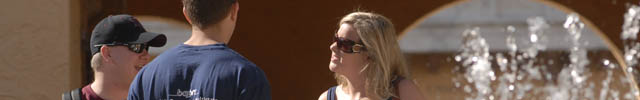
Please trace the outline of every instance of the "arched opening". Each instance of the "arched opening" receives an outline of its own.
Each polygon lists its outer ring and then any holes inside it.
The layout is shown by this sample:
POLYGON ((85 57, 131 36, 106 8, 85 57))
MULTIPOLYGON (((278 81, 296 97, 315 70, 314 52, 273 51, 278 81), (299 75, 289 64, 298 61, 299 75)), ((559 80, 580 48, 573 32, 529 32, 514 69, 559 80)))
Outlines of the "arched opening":
MULTIPOLYGON (((581 22, 586 26, 581 32, 579 47, 587 56, 577 62, 588 62, 580 66, 584 66, 584 73, 579 73, 578 76, 585 74, 586 81, 579 84, 563 81, 563 73, 574 71, 568 68, 578 63, 570 61, 575 58, 570 56, 576 53, 570 49, 575 47, 570 38, 567 28, 563 27, 568 14, 575 12, 565 6, 548 1, 502 0, 476 0, 474 1, 458 1, 447 4, 422 17, 403 31, 399 41, 401 47, 407 56, 414 74, 425 96, 431 99, 467 99, 471 98, 498 99, 546 99, 581 98, 636 98, 630 95, 630 88, 638 89, 635 84, 635 80, 624 80, 634 75, 628 75, 619 50, 608 37, 586 18, 579 16, 581 22), (471 31, 479 33, 484 42, 486 42, 489 56, 486 60, 490 63, 487 67, 491 75, 487 76, 487 80, 484 84, 471 74, 469 69, 475 68, 476 58, 470 62, 464 62, 465 58, 460 56, 467 50, 463 50, 467 38, 462 34, 471 31), (541 18, 547 28, 538 30, 531 28, 537 26, 527 22, 537 17, 541 18), (513 56, 509 56, 510 47, 507 41, 509 37, 515 39, 516 50, 513 56), (565 91, 561 83, 572 83, 568 86, 578 90, 575 95, 565 91), (525 74, 524 79, 503 83, 501 79, 509 80, 509 75, 518 76, 525 74), (531 31, 539 31, 543 33, 537 35, 540 42, 532 42, 531 31), (529 53, 530 60, 522 60, 527 58, 529 48, 534 48, 537 53, 532 57, 529 53), (613 81, 605 84, 601 81, 614 77, 613 81), (608 66, 612 64, 619 67, 608 69, 601 66, 608 66), (581 87, 576 85, 591 84, 590 87, 581 87), (531 76, 542 76, 538 79, 534 78, 527 80, 531 76), (508 64, 515 65, 500 65, 503 60, 508 64), (509 70, 508 66, 516 66, 514 70, 509 70), (610 90, 615 90, 621 93, 609 93, 610 90), (621 84, 616 86, 609 86, 609 84, 621 84), (503 66, 507 66, 507 70, 502 70, 503 66), (486 90, 490 91, 487 93, 479 93, 486 90), (544 47, 533 47, 539 44, 544 47), (484 86, 489 89, 478 88, 484 86), (611 75, 606 73, 616 73, 611 75), (523 93, 528 95, 519 95, 523 93)), ((575 79, 579 77, 569 77, 568 79, 575 79)))

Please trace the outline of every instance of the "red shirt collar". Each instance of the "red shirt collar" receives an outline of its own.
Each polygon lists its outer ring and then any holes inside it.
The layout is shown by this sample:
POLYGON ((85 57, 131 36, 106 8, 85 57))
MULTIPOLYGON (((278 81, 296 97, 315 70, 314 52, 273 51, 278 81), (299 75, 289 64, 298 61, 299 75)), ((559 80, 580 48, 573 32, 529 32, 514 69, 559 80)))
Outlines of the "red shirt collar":
POLYGON ((84 97, 82 97, 86 100, 105 100, 101 98, 93 91, 93 89, 91 88, 91 84, 89 84, 82 88, 82 93, 84 97))

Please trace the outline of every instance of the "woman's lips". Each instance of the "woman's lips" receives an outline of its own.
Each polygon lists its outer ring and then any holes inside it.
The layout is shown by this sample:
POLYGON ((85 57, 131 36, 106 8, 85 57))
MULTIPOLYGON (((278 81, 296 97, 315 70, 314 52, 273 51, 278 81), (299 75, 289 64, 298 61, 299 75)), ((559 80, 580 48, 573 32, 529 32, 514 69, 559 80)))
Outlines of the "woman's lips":
POLYGON ((332 56, 331 60, 332 62, 336 62, 340 60, 341 59, 335 56, 332 56))

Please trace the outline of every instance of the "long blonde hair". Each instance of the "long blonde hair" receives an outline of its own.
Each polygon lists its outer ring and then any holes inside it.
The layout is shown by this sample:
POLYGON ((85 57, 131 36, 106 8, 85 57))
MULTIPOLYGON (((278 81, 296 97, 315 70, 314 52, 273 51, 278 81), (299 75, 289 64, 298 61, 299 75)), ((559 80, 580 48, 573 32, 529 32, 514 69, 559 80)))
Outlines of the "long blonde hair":
MULTIPOLYGON (((389 97, 398 97, 394 94, 397 93, 396 89, 392 83, 393 79, 397 77, 408 77, 409 73, 403 56, 398 45, 396 31, 390 20, 383 16, 378 14, 366 12, 353 12, 343 17, 338 25, 347 24, 352 25, 354 30, 355 30, 365 46, 367 51, 365 52, 368 57, 368 64, 366 64, 360 72, 364 74, 365 80, 366 95, 376 99, 381 99, 389 97)), ((339 85, 349 85, 344 76, 336 74, 336 79, 339 85)))

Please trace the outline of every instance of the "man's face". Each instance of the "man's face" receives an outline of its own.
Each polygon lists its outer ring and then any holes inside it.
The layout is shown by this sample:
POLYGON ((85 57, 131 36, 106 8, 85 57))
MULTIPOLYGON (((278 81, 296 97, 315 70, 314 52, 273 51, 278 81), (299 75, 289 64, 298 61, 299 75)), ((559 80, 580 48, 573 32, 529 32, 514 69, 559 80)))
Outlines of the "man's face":
POLYGON ((110 46, 111 48, 111 52, 110 54, 113 61, 113 65, 114 65, 111 73, 113 73, 122 79, 128 79, 124 82, 130 83, 133 79, 137 73, 144 65, 148 63, 150 56, 147 50, 142 50, 144 51, 140 53, 136 53, 132 51, 126 46, 110 46))

